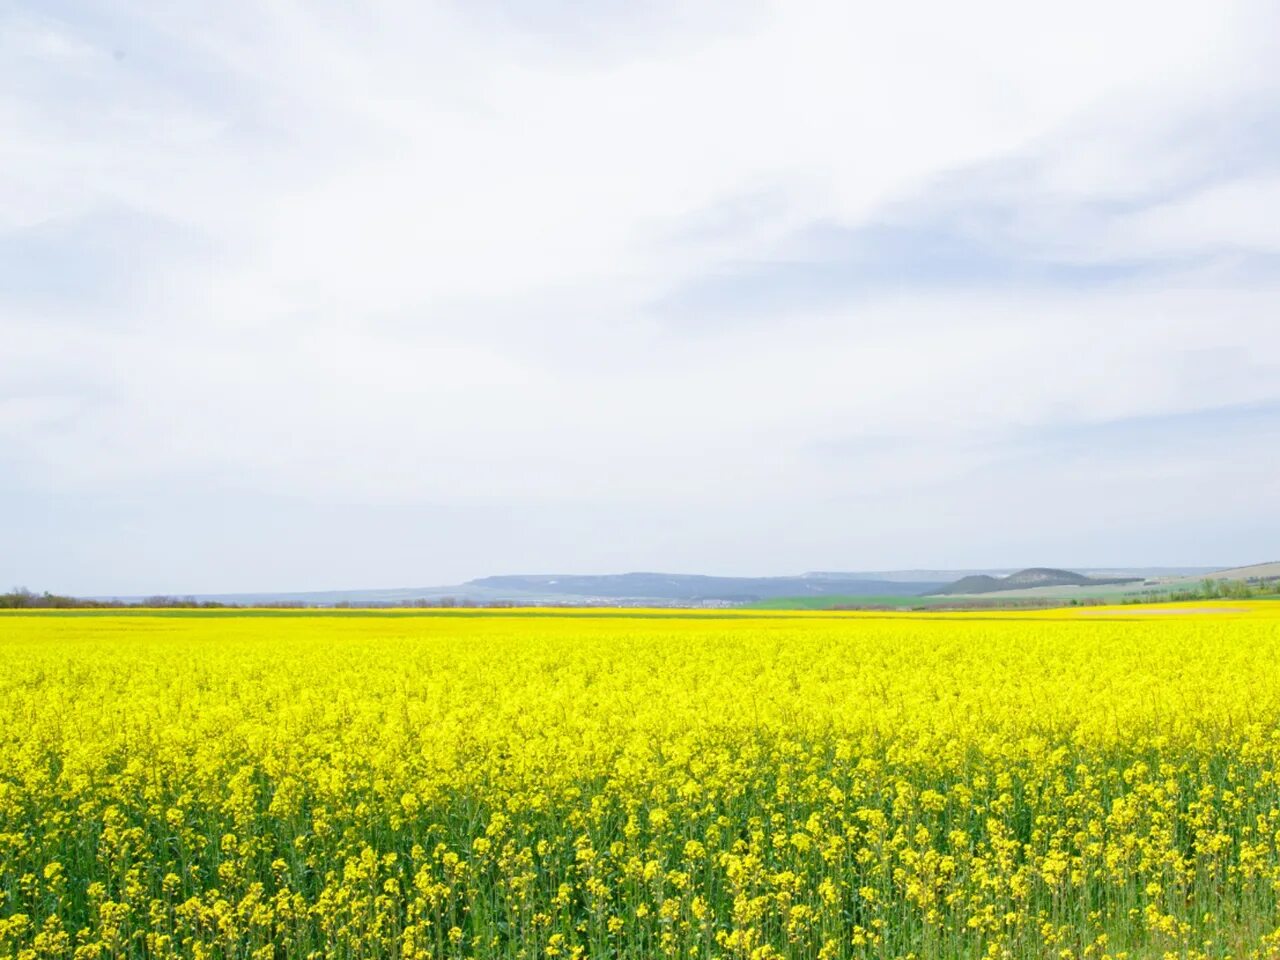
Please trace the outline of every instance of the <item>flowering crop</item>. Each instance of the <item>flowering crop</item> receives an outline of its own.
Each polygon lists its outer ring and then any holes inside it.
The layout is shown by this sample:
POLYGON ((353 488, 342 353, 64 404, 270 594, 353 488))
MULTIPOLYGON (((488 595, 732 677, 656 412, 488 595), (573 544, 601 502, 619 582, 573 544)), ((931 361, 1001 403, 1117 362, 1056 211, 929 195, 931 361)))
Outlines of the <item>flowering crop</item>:
POLYGON ((755 958, 1275 957, 1280 949, 1280 608, 1257 602, 1212 615, 1142 616, 1119 611, 975 615, 367 614, 9 615, 0 617, 0 957, 755 958))

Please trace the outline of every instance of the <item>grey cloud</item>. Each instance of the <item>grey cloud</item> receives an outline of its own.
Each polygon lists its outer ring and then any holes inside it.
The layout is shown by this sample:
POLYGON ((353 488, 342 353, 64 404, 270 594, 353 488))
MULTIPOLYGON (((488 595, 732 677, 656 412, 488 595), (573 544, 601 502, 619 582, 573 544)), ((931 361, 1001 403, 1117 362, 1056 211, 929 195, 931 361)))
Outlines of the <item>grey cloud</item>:
POLYGON ((107 209, 53 220, 0 233, 0 297, 12 307, 76 308, 92 302, 95 318, 121 311, 156 274, 183 259, 190 260, 213 253, 216 248, 193 227, 131 209, 107 209))
MULTIPOLYGON (((813 221, 784 235, 759 259, 725 261, 685 281, 650 304, 651 313, 693 331, 730 322, 754 321, 889 295, 951 289, 1086 289, 1120 284, 1170 282, 1197 270, 1221 283, 1280 281, 1280 256, 1233 243, 1194 252, 1109 250, 1105 241, 1112 229, 1133 217, 1191 197, 1209 187, 1280 170, 1280 99, 1257 96, 1243 101, 1227 100, 1191 116, 1167 117, 1145 140, 1143 148, 1155 154, 1179 144, 1195 145, 1174 175, 1154 178, 1136 190, 1070 194, 1052 184, 1052 166, 1071 151, 1076 137, 1099 136, 1086 128, 1060 130, 1022 155, 998 158, 941 174, 912 194, 891 198, 856 225, 829 219, 813 221)), ((749 229, 760 219, 778 215, 779 198, 760 194, 726 202, 691 216, 681 238, 749 229)))

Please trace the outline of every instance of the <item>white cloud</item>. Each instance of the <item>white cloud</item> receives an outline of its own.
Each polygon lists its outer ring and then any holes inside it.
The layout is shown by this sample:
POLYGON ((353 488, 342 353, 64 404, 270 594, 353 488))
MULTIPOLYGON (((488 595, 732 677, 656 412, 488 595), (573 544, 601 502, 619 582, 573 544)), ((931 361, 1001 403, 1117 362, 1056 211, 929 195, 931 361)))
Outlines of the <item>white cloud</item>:
MULTIPOLYGON (((1056 11, 1021 3, 857 5, 802 2, 744 7, 652 4, 582 19, 576 10, 403 4, 356 11, 283 5, 133 6, 114 19, 18 10, 5 24, 0 93, 0 242, 18 246, 51 222, 67 233, 103 214, 127 218, 110 264, 124 293, 69 289, 56 301, 0 290, 0 321, 13 348, 0 370, 2 461, 21 487, 99 493, 192 478, 321 503, 611 503, 783 517, 791 500, 913 489, 919 476, 967 484, 1020 431, 1273 400, 1278 341, 1269 282, 1236 291, 1196 271, 1089 289, 934 288, 774 309, 749 324, 722 322, 691 337, 656 304, 727 266, 785 255, 794 236, 817 223, 855 230, 912 197, 936 198, 957 171, 1015 163, 1037 171, 1029 180, 983 187, 1008 207, 1002 242, 1082 262, 1206 255, 1222 249, 1275 250, 1273 174, 1244 170, 1221 183, 1218 156, 1174 134, 1224 104, 1257 103, 1273 82, 1265 5, 1088 2, 1056 11), (877 452, 831 458, 828 446, 880 435, 904 440, 877 452), (1195 373, 1207 348, 1217 374, 1195 373)), ((730 533, 709 518, 699 543, 730 533)), ((829 535, 802 524, 816 551, 829 535)))
POLYGON ((1280 221, 1272 214, 1280 208, 1280 175, 1243 178, 1211 185, 1190 195, 1146 209, 1119 225, 1117 246, 1130 251, 1140 250, 1156 254, 1203 254, 1218 251, 1280 253, 1280 221))

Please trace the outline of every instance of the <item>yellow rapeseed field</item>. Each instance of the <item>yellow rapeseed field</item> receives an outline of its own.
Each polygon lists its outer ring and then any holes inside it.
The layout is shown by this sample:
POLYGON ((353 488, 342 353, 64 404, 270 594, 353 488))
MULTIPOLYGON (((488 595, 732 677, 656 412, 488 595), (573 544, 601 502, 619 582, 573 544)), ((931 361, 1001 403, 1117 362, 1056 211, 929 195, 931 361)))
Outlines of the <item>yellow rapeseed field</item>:
POLYGON ((32 957, 777 958, 1275 957, 1280 949, 1280 607, 1257 602, 1176 614, 1108 610, 1010 615, 837 615, 456 613, 71 615, 52 612, 0 616, 0 957, 32 957))

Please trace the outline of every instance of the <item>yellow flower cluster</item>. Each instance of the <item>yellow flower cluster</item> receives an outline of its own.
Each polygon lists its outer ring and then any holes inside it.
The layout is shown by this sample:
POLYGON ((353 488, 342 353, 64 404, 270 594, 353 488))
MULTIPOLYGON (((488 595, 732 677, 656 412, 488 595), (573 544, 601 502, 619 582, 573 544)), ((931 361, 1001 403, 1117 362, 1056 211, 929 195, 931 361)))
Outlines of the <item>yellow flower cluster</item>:
POLYGON ((1020 958, 1275 957, 1280 946, 1280 608, 1258 603, 1214 615, 1130 615, 1123 611, 1010 615, 822 615, 461 613, 80 615, 49 613, 0 616, 0 957, 41 958, 610 958, 1020 958))

